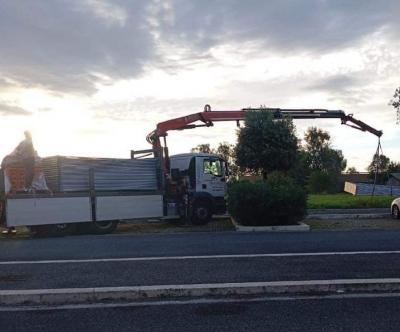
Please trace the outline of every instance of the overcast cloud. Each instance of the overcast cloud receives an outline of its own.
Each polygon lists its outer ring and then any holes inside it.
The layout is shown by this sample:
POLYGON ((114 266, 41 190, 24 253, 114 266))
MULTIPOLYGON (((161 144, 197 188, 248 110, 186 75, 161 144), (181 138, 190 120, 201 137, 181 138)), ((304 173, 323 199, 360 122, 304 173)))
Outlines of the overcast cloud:
MULTIPOLYGON (((80 127, 64 133, 72 136, 76 133, 91 133, 91 139, 107 134, 107 126, 103 121, 110 120, 108 128, 120 126, 125 121, 128 139, 130 125, 137 135, 143 136, 160 120, 201 110, 203 104, 210 103, 220 109, 265 105, 275 107, 323 107, 348 110, 384 130, 390 143, 398 133, 398 127, 394 126, 394 112, 386 106, 396 86, 400 85, 399 75, 400 49, 400 2, 396 0, 379 1, 367 0, 270 0, 201 0, 137 0, 133 1, 113 0, 0 0, 0 113, 3 118, 26 114, 39 129, 41 123, 51 123, 60 113, 66 118, 71 115, 71 126, 81 117, 80 127)), ((196 133, 184 142, 173 141, 182 151, 211 136, 196 133)), ((355 151, 342 140, 347 132, 329 127, 340 148, 353 155, 355 151)), ((353 158, 357 165, 366 164, 366 158, 358 156, 353 158)), ((218 136, 225 139, 234 138, 233 128, 230 136, 217 130, 218 136)), ((15 122, 14 131, 22 129, 28 122, 15 122)), ((87 154, 89 147, 80 146, 75 153, 87 154)), ((300 134, 309 124, 298 124, 300 134)), ((104 154, 113 154, 112 149, 106 150, 104 154)), ((37 142, 45 142, 45 135, 37 142)), ((392 159, 400 159, 399 152, 392 159)))
POLYGON ((93 91, 95 81, 109 77, 115 79, 135 76, 142 72, 144 63, 151 60, 154 55, 153 41, 146 26, 145 5, 147 1, 134 0, 134 7, 128 8, 105 1, 72 1, 64 0, 25 1, 3 0, 0 3, 0 70, 2 75, 24 86, 37 85, 63 92, 82 92, 93 91))
POLYGON ((23 115, 29 115, 32 114, 28 111, 20 107, 6 104, 0 103, 0 115, 18 116, 23 115))
POLYGON ((145 67, 163 59, 162 49, 158 48, 161 43, 177 44, 186 48, 191 56, 204 56, 212 47, 222 44, 259 41, 267 51, 289 54, 296 52, 319 53, 346 47, 381 29, 390 38, 397 38, 400 32, 398 16, 400 5, 399 1, 325 1, 321 0, 311 1, 296 0, 288 1, 237 0, 215 1, 189 1, 185 0, 167 1, 147 1, 59 0, 29 1, 1 0, 0 5, 0 68, 2 75, 25 86, 37 85, 61 91, 93 92, 95 82, 99 80, 127 78, 142 74, 145 67))

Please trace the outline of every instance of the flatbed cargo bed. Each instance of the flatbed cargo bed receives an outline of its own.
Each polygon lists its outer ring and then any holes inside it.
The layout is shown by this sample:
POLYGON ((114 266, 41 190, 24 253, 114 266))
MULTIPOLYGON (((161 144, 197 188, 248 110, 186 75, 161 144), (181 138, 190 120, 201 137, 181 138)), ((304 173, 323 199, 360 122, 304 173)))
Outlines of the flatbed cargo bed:
POLYGON ((50 195, 39 194, 41 195, 26 194, 7 196, 5 200, 5 214, 6 226, 10 227, 67 223, 76 223, 100 221, 118 220, 144 218, 159 218, 163 216, 163 195, 159 192, 137 192, 133 193, 121 192, 99 192, 97 193, 62 193, 50 195))

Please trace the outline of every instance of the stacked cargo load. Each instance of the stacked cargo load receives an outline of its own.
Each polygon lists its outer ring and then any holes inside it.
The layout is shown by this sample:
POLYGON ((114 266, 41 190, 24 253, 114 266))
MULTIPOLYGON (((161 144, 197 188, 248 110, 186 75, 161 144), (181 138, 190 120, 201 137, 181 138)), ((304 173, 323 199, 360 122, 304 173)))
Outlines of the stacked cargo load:
POLYGON ((103 158, 72 157, 60 156, 47 157, 42 159, 42 164, 46 180, 49 187, 53 192, 81 192, 93 189, 97 191, 153 191, 159 189, 159 166, 158 159, 154 158, 142 159, 125 159, 103 158))

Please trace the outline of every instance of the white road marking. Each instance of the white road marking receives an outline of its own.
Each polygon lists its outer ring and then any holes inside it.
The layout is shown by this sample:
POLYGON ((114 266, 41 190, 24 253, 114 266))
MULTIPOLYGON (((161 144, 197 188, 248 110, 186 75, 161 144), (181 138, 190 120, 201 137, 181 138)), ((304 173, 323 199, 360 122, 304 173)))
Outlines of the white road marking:
POLYGON ((323 295, 305 296, 269 296, 250 298, 225 298, 215 299, 205 298, 201 299, 179 300, 151 301, 146 301, 122 303, 105 303, 83 304, 48 305, 30 306, 4 306, 0 307, 0 312, 36 311, 65 310, 96 309, 101 309, 127 307, 167 306, 174 305, 196 305, 207 304, 230 303, 250 303, 280 301, 293 301, 316 300, 358 299, 361 298, 396 298, 400 297, 400 293, 375 293, 371 294, 367 293, 362 293, 358 294, 323 295))
POLYGON ((94 263, 117 262, 153 261, 183 260, 210 259, 222 259, 245 258, 263 258, 286 257, 299 257, 322 256, 334 256, 357 255, 375 255, 396 254, 400 254, 400 250, 395 251, 363 251, 341 252, 326 252, 304 253, 291 253, 257 254, 238 254, 216 255, 204 255, 182 256, 173 256, 139 257, 117 258, 84 259, 76 259, 54 260, 7 261, 1 261, 0 265, 38 264, 60 264, 83 263, 94 263))

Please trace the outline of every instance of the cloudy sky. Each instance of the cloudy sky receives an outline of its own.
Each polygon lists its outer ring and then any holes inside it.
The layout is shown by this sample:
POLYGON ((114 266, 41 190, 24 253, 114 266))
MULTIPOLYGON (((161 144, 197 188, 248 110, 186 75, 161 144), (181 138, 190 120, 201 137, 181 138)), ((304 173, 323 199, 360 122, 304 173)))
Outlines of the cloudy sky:
MULTIPOLYGON (((160 121, 201 111, 207 102, 216 111, 264 105, 271 107, 304 107, 341 109, 384 131, 382 143, 384 151, 391 159, 400 161, 399 127, 395 123, 395 111, 387 105, 396 87, 400 86, 400 2, 396 0, 246 0, 124 0, 0 0, 0 157, 10 152, 22 138, 24 129, 32 130, 36 148, 41 156, 58 154, 84 156, 129 157, 129 149, 149 148, 144 136, 160 121)), ((376 148, 377 137, 341 125, 339 120, 317 121, 297 120, 296 124, 299 137, 308 126, 319 126, 331 133, 335 147, 343 150, 349 165, 364 171, 376 148)), ((169 134, 169 145, 172 153, 184 152, 200 143, 234 142, 236 138, 235 123, 223 123, 213 127, 169 134)))

